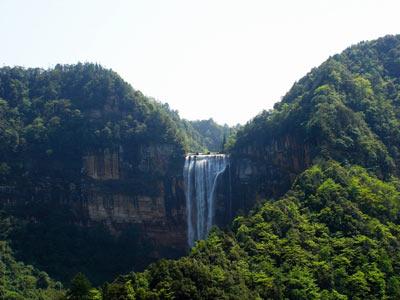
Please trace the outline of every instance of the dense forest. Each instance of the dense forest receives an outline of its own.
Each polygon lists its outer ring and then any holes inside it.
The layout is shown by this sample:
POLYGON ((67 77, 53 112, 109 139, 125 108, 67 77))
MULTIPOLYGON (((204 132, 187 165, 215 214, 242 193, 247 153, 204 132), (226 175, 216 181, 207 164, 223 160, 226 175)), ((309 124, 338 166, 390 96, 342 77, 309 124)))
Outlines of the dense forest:
POLYGON ((390 174, 398 174, 400 135, 400 40, 399 36, 388 36, 371 42, 363 42, 347 49, 342 53, 331 57, 319 67, 314 69, 306 76, 299 80, 283 98, 281 102, 277 102, 273 110, 262 112, 238 132, 237 141, 234 148, 254 144, 260 147, 274 137, 291 134, 311 146, 312 157, 331 158, 347 164, 361 164, 380 176, 386 176, 390 174))
MULTIPOLYGON (((16 261, 10 248, 20 245, 23 237, 29 235, 29 227, 22 228, 6 213, 1 214, 2 255, 0 269, 9 279, 1 283, 1 296, 6 299, 134 299, 400 299, 400 36, 387 36, 374 41, 359 43, 332 57, 298 81, 272 110, 262 112, 242 128, 221 126, 212 121, 189 121, 181 119, 176 111, 135 91, 114 73, 95 65, 56 66, 53 70, 0 68, 0 183, 3 194, 12 193, 14 187, 29 186, 37 191, 35 199, 39 199, 44 173, 56 178, 59 171, 73 174, 74 165, 48 168, 43 162, 54 156, 54 162, 74 157, 88 149, 102 147, 129 140, 137 142, 162 140, 175 145, 179 155, 189 151, 227 151, 238 160, 250 147, 262 166, 269 154, 263 152, 272 140, 295 138, 306 148, 309 161, 295 177, 286 178, 290 185, 280 196, 262 199, 248 212, 236 217, 228 228, 214 228, 207 239, 198 241, 187 256, 175 260, 164 259, 150 265, 143 272, 126 272, 105 283, 92 285, 85 275, 85 270, 76 270, 77 275, 69 282, 64 282, 65 288, 42 271, 16 261), (107 115, 100 113, 105 107, 107 115)), ((268 191, 268 182, 259 179, 267 174, 260 172, 247 183, 256 191, 268 191)), ((112 259, 122 257, 112 253, 102 264, 122 263, 112 259)), ((61 183, 47 179, 46 184, 56 185, 61 183)), ((137 251, 136 256, 148 251, 144 248, 137 251)), ((66 253, 54 259, 68 259, 66 253)))
POLYGON ((290 133, 311 147, 311 165, 299 175, 284 196, 259 203, 249 214, 237 217, 227 231, 215 229, 205 241, 199 241, 188 256, 177 260, 164 260, 152 265, 142 273, 134 273, 116 278, 113 283, 104 285, 100 290, 105 300, 120 297, 127 299, 398 299, 400 295, 400 268, 399 262, 400 232, 400 188, 398 176, 400 138, 400 36, 387 36, 376 41, 360 43, 345 50, 342 54, 334 56, 302 78, 272 110, 263 112, 238 131, 236 142, 230 146, 232 154, 249 145, 259 150, 272 139, 290 133))
MULTIPOLYGON (((103 225, 79 226, 75 224, 88 217, 78 215, 74 207, 82 205, 83 190, 88 183, 82 181, 82 158, 89 153, 96 153, 101 149, 113 149, 122 145, 134 155, 137 147, 156 144, 170 145, 174 150, 173 156, 178 160, 188 151, 209 151, 204 136, 165 104, 144 96, 141 92, 135 90, 114 72, 94 64, 78 64, 74 65, 58 65, 49 70, 2 67, 0 70, 0 206, 1 240, 5 250, 2 258, 4 274, 14 274, 15 280, 5 281, 1 292, 8 291, 23 298, 34 298, 39 294, 46 298, 47 293, 33 291, 35 274, 42 276, 38 271, 14 264, 13 256, 51 274, 56 279, 66 283, 79 271, 86 272, 94 282, 99 283, 121 272, 142 268, 155 258, 146 257, 152 246, 140 240, 142 236, 134 225, 124 229, 124 233, 116 237, 103 225), (22 289, 21 283, 29 274, 31 283, 22 289), (103 265, 103 261, 109 261, 109 265, 103 265)), ((161 177, 157 170, 138 172, 134 166, 129 170, 139 182, 135 185, 118 187, 134 194, 144 189, 153 193, 151 185, 154 179, 161 177)), ((168 168, 181 174, 180 164, 172 164, 168 168)), ((221 135, 212 137, 215 144, 222 145, 223 139, 221 135)), ((105 182, 101 188, 115 191, 116 187, 105 182)), ((209 125, 220 128, 215 122, 209 125)))
POLYGON ((105 285, 102 290, 104 299, 398 299, 400 295, 400 264, 399 181, 395 179, 384 183, 361 167, 344 167, 333 161, 315 165, 300 175, 290 191, 278 201, 267 201, 252 211, 249 215, 236 218, 230 231, 226 232, 216 229, 210 235, 207 240, 198 242, 188 257, 177 260, 164 260, 152 265, 143 273, 134 273, 117 278, 112 284, 105 285))
POLYGON ((220 125, 212 119, 191 121, 180 118, 178 111, 172 110, 167 103, 162 105, 181 130, 184 136, 185 143, 190 152, 224 152, 229 145, 235 138, 237 131, 241 128, 240 124, 231 127, 226 124, 220 125))
POLYGON ((222 126, 216 123, 212 118, 208 120, 204 120, 190 121, 193 128, 199 133, 202 138, 202 143, 206 146, 209 151, 217 152, 224 151, 227 144, 235 135, 237 131, 240 127, 240 125, 235 125, 237 126, 230 127, 226 124, 222 126))
POLYGON ((27 299, 63 299, 65 293, 62 284, 51 279, 48 274, 32 266, 24 264, 15 260, 12 251, 7 242, 3 241, 0 241, 0 272, 1 276, 0 285, 0 299, 20 300, 27 299))

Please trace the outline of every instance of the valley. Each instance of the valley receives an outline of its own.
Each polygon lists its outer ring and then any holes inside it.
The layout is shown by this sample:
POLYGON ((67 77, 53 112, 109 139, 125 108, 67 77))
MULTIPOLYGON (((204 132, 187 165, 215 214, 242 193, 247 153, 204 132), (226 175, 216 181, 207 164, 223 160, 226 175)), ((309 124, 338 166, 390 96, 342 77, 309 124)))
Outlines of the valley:
POLYGON ((243 126, 220 125, 212 120, 190 121, 181 118, 176 110, 135 90, 116 73, 97 64, 58 65, 47 70, 17 67, 0 67, 0 240, 3 248, 0 269, 8 277, 0 286, 0 298, 14 299, 79 299, 78 293, 86 293, 84 299, 397 299, 400 295, 400 170, 400 36, 389 35, 376 40, 362 42, 334 55, 300 79, 272 109, 263 111, 243 126))

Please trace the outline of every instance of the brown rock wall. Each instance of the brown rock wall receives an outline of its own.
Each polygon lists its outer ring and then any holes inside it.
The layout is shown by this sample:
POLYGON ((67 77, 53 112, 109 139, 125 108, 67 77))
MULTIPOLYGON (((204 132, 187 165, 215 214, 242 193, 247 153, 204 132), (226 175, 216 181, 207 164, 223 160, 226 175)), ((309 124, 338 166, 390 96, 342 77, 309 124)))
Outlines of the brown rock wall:
POLYGON ((90 223, 101 223, 106 225, 113 234, 118 235, 126 225, 133 224, 140 228, 143 239, 149 239, 155 245, 161 247, 169 247, 186 250, 186 232, 185 207, 182 175, 183 169, 183 157, 180 172, 170 173, 171 162, 176 154, 173 146, 160 144, 161 145, 141 145, 136 149, 129 151, 121 147, 115 151, 107 149, 89 154, 83 158, 83 172, 86 177, 86 181, 84 193, 84 208, 90 223))

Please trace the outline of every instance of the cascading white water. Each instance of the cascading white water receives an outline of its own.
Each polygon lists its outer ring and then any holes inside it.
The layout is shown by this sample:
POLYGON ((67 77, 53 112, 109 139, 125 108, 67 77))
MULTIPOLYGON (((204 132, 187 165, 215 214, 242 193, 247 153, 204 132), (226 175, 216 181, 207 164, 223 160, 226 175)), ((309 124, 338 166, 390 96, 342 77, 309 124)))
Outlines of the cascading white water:
POLYGON ((204 239, 207 235, 213 224, 214 204, 217 183, 219 175, 223 173, 229 163, 227 156, 222 154, 212 154, 210 155, 190 155, 186 156, 184 170, 184 176, 186 200, 187 220, 187 227, 188 243, 191 248, 197 240, 204 239))

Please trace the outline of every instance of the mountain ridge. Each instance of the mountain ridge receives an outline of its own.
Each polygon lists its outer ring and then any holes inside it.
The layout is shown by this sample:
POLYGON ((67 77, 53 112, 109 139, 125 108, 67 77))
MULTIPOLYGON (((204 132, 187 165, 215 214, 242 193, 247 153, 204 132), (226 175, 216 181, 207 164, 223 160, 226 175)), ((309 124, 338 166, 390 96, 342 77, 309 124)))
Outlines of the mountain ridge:
MULTIPOLYGON (((237 218, 225 229, 214 228, 207 239, 198 242, 188 256, 175 260, 161 260, 139 272, 132 272, 103 285, 97 292, 105 299, 360 299, 396 299, 400 297, 399 255, 400 251, 400 186, 399 182, 400 144, 400 35, 389 36, 355 45, 332 57, 300 79, 271 111, 264 111, 238 131, 235 139, 231 136, 224 146, 230 157, 233 194, 232 205, 237 218)), ((199 134, 190 123, 177 123, 178 114, 151 101, 143 101, 141 94, 124 94, 125 85, 116 85, 121 97, 113 97, 103 85, 111 86, 107 76, 93 79, 103 87, 100 93, 89 84, 80 87, 89 101, 78 104, 80 109, 89 109, 90 120, 82 134, 93 147, 87 153, 84 182, 89 201, 83 202, 99 223, 117 232, 126 226, 112 220, 121 217, 141 220, 148 226, 152 224, 153 237, 169 241, 184 240, 184 196, 181 183, 182 157, 188 147, 201 147, 201 135, 190 142, 190 133, 199 134), (119 147, 110 147, 124 135, 142 144, 137 149, 126 143, 119 147), (148 213, 131 215, 132 203, 147 209, 148 213), (127 105, 134 115, 130 118, 115 107, 127 105), (104 106, 99 110, 98 103, 92 103, 97 96, 102 97, 104 106), (141 197, 127 198, 127 192, 141 197), (131 179, 141 180, 136 186, 131 179), (153 142, 147 145, 146 138, 153 142)), ((46 129, 65 124, 72 127, 81 121, 79 113, 69 107, 70 103, 63 99, 43 105, 40 99, 30 99, 24 92, 24 85, 17 82, 3 86, 0 75, 0 94, 9 93, 8 100, 0 103, 3 129, 1 139, 8 142, 9 148, 2 149, 0 176, 3 184, 18 177, 8 177, 11 167, 37 171, 30 163, 21 166, 12 161, 7 153, 18 151, 14 144, 33 143, 26 151, 38 156, 37 164, 46 157, 57 156, 57 149, 43 147, 43 140, 55 133, 46 129), (17 135, 12 131, 22 123, 16 117, 20 111, 9 108, 8 102, 26 112, 29 121, 17 135), (44 114, 39 117, 32 113, 32 108, 44 114)), ((124 244, 138 252, 134 255, 163 253, 162 247, 149 249, 143 241, 121 239, 122 244, 111 244, 109 250, 124 244)), ((118 270, 107 271, 107 257, 96 253, 101 259, 96 261, 103 275, 114 276, 118 270)), ((118 254, 111 255, 125 267, 133 258, 118 254)), ((60 87, 45 84, 44 95, 55 93, 60 87)), ((84 240, 98 232, 105 240, 105 235, 96 230, 79 236, 84 240)), ((125 232, 135 237, 141 227, 133 227, 125 232)), ((8 191, 4 188, 6 203, 14 203, 8 191)), ((67 152, 74 155, 84 143, 67 152)), ((75 183, 70 191, 75 192, 81 181, 75 183)), ((16 231, 17 243, 24 231, 16 231)), ((77 276, 74 282, 83 281, 82 276, 77 276)), ((84 291, 88 298, 92 288, 84 291)), ((73 284, 68 293, 75 293, 73 284)), ((77 167, 66 166, 67 171, 77 167)))
MULTIPOLYGON (((67 283, 78 270, 77 265, 97 284, 119 273, 142 268, 159 257, 175 257, 183 254, 186 249, 183 184, 182 172, 185 153, 190 150, 198 151, 207 149, 201 134, 166 105, 147 97, 135 90, 116 73, 99 65, 79 63, 75 65, 59 65, 47 70, 36 68, 6 67, 0 68, 0 187, 1 209, 13 216, 11 229, 2 239, 8 240, 18 259, 47 271, 52 277, 67 283), (113 253, 113 267, 104 267, 101 263, 109 253, 113 253), (128 255, 123 255, 127 246, 136 249, 128 255)), ((213 135, 214 142, 222 141, 222 136, 213 135)))
POLYGON ((400 295, 400 283, 398 259, 400 241, 398 169, 400 76, 400 36, 389 36, 373 41, 360 43, 329 59, 297 82, 273 111, 265 111, 246 124, 239 132, 229 151, 233 160, 234 205, 237 213, 242 210, 242 215, 236 218, 230 230, 214 229, 206 240, 198 242, 188 257, 177 260, 164 260, 152 265, 143 273, 133 273, 116 279, 104 293, 106 300, 116 295, 128 295, 127 290, 115 291, 123 284, 130 284, 137 299, 167 298, 191 299, 397 299, 400 295))

